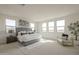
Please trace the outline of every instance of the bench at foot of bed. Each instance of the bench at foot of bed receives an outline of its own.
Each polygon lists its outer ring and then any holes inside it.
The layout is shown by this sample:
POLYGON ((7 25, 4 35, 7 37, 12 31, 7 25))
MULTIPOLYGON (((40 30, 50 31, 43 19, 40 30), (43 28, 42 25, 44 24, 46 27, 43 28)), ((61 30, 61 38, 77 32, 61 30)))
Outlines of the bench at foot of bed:
POLYGON ((27 46, 37 42, 40 40, 38 39, 33 39, 35 40, 31 40, 26 42, 20 42, 23 46, 27 46))

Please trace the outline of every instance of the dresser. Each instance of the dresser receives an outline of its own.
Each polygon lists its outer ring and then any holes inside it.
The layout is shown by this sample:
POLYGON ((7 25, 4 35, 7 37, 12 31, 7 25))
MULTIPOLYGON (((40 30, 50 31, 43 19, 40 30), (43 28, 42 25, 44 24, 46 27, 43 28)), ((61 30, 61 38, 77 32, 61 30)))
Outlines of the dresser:
POLYGON ((9 43, 16 42, 17 41, 17 37, 15 36, 10 35, 10 36, 7 37, 6 39, 7 39, 6 43, 8 44, 9 43))

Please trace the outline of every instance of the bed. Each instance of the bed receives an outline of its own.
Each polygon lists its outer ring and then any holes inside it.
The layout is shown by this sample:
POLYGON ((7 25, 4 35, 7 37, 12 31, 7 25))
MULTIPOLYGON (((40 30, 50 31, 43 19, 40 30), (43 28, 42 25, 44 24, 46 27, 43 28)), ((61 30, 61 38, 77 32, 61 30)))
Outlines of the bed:
POLYGON ((29 45, 37 42, 41 39, 41 35, 37 33, 36 32, 31 30, 31 28, 23 28, 19 27, 21 28, 16 28, 17 37, 19 42, 24 46, 28 46, 29 45))

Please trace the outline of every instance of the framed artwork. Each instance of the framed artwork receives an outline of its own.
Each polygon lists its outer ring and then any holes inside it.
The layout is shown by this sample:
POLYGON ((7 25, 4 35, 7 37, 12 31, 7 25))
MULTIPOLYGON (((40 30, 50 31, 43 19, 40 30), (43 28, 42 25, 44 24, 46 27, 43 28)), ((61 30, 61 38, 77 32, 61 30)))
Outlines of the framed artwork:
POLYGON ((24 20, 20 19, 19 22, 19 26, 28 26, 26 25, 30 23, 24 20))

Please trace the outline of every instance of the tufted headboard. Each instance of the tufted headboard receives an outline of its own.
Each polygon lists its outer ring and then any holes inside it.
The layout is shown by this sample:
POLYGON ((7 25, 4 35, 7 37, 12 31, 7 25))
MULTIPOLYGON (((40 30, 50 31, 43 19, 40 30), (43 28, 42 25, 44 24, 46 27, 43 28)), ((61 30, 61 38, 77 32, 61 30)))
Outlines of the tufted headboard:
POLYGON ((17 27, 16 30, 16 34, 17 36, 18 32, 23 31, 28 31, 26 32, 31 31, 33 30, 30 28, 29 28, 17 27))

